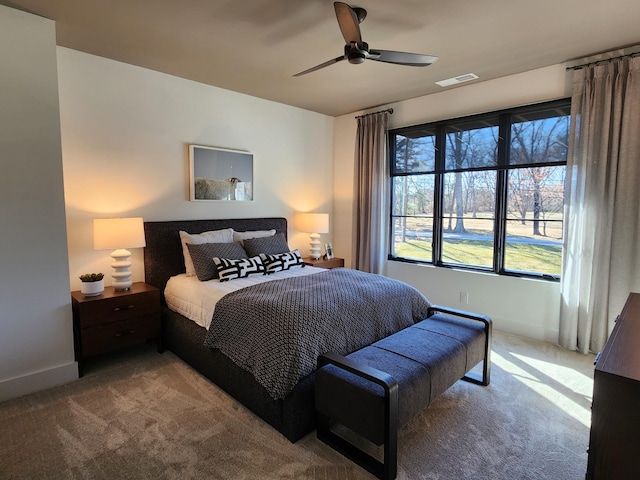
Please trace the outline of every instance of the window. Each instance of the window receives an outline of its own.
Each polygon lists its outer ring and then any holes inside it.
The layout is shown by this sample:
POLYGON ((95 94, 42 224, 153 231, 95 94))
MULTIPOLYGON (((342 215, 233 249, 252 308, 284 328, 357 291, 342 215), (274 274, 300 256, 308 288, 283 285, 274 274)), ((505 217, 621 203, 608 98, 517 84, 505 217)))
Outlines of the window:
POLYGON ((561 271, 564 185, 570 117, 570 103, 569 99, 504 111, 394 130, 390 131, 391 177, 392 187, 390 259, 429 263, 439 266, 468 268, 504 274, 535 276, 558 279, 561 271))

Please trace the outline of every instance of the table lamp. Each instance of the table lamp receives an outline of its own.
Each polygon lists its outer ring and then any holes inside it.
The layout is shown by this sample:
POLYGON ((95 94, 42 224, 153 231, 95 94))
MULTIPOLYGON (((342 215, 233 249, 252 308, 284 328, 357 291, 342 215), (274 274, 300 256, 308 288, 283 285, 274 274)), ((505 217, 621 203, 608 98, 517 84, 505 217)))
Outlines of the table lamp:
POLYGON ((314 259, 318 259, 321 257, 320 248, 320 233, 329 233, 329 215, 325 213, 300 213, 297 219, 298 226, 301 231, 309 233, 310 241, 310 257, 314 259))
POLYGON ((116 291, 129 290, 132 284, 131 277, 132 273, 130 270, 131 263, 129 260, 131 253, 127 248, 138 248, 146 246, 144 231, 143 220, 140 216, 135 218, 124 218, 94 219, 93 223, 94 233, 94 249, 99 250, 105 250, 116 249, 110 254, 114 261, 111 265, 114 269, 112 276, 114 280, 112 284, 116 291))

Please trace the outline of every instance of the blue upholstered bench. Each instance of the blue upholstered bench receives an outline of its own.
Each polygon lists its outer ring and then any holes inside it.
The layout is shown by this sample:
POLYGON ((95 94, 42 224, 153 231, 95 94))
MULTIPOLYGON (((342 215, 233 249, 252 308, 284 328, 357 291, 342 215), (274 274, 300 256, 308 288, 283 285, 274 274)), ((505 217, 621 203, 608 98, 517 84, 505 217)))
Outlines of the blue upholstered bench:
POLYGON ((345 357, 334 353, 328 353, 319 357, 315 380, 315 404, 318 415, 317 437, 381 479, 393 480, 397 473, 397 430, 461 378, 482 385, 489 385, 492 322, 488 317, 454 309, 432 306, 428 318, 345 357), (384 460, 380 461, 361 450, 331 428, 336 424, 340 424, 377 445, 384 445, 384 460), (482 376, 472 376, 468 372, 482 361, 482 376))

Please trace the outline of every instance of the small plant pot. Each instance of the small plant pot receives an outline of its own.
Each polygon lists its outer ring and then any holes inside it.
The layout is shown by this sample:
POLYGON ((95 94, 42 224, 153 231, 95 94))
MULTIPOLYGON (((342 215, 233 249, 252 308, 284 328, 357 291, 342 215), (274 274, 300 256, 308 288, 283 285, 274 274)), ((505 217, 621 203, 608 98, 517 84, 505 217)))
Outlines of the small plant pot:
POLYGON ((104 280, 98 280, 100 281, 88 282, 81 282, 81 292, 87 297, 100 295, 104 290, 104 280))

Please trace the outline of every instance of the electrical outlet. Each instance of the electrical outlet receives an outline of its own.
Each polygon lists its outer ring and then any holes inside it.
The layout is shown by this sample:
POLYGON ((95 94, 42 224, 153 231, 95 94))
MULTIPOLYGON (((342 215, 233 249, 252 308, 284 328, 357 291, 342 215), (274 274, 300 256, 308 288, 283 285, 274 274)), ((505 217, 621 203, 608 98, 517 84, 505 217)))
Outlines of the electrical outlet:
POLYGON ((467 305, 468 303, 469 298, 468 296, 468 292, 460 292, 460 303, 463 304, 467 305))

